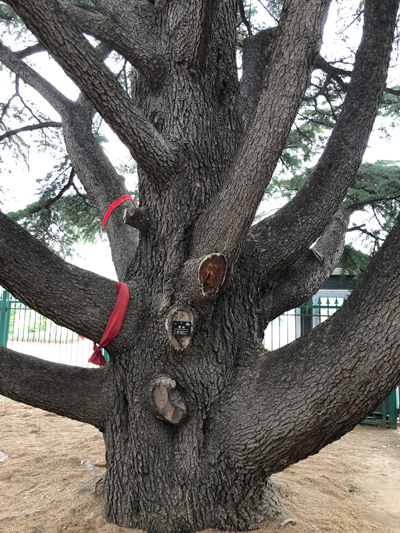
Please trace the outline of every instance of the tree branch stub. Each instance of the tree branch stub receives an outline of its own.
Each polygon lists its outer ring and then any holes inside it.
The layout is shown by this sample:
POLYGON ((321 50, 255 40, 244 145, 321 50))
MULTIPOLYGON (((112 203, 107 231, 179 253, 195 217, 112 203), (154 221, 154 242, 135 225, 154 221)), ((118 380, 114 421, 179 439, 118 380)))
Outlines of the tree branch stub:
POLYGON ((150 221, 148 214, 148 209, 144 208, 131 207, 124 210, 123 219, 124 223, 142 231, 145 231, 149 229, 150 221))

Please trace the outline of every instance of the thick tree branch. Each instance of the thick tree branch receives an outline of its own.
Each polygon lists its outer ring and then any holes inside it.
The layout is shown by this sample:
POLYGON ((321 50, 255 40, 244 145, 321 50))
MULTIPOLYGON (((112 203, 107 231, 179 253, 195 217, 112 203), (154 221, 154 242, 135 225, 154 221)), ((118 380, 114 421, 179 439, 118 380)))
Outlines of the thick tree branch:
POLYGON ((245 236, 278 161, 309 80, 312 68, 320 43, 322 30, 329 4, 329 0, 315 0, 305 3, 296 0, 288 3, 282 15, 276 44, 264 88, 260 97, 254 116, 236 156, 233 166, 220 192, 213 203, 199 218, 194 229, 191 253, 192 257, 199 258, 218 252, 225 256, 229 269, 234 264, 245 236), (232 213, 235 213, 235 225, 231 221, 232 213))
MULTIPOLYGON (((102 219, 113 201, 124 195, 129 195, 123 177, 119 175, 105 154, 101 146, 92 134, 92 126, 93 110, 87 101, 80 97, 63 116, 63 130, 66 147, 74 168, 78 175, 80 181, 91 199, 95 204, 102 219)), ((106 229, 110 244, 113 259, 119 281, 123 280, 137 244, 139 236, 136 230, 124 224, 123 215, 124 208, 131 207, 132 202, 126 201, 113 211, 106 225, 106 229)))
POLYGON ((114 306, 117 294, 115 282, 65 262, 31 236, 27 231, 0 212, 0 284, 27 305, 59 324, 97 342, 101 337, 114 306))
POLYGON ((179 2, 175 3, 173 2, 168 5, 168 13, 167 15, 169 30, 174 37, 171 43, 173 50, 174 60, 178 62, 184 62, 197 67, 204 69, 206 63, 211 36, 211 30, 216 2, 214 2, 214 7, 212 0, 191 0, 186 3, 186 9, 182 10, 179 2))
POLYGON ((400 245, 400 222, 398 218, 387 240, 372 261, 345 304, 330 318, 307 335, 274 352, 265 352, 255 356, 258 364, 246 366, 233 391, 227 392, 227 399, 221 418, 215 421, 215 427, 219 427, 230 453, 234 455, 237 469, 256 476, 272 474, 316 452, 354 427, 384 398, 396 387, 400 380, 400 258, 398 252, 400 245))
POLYGON ((339 206, 348 188, 353 182, 362 159, 376 115, 385 84, 390 57, 391 47, 399 1, 391 0, 383 4, 372 1, 366 1, 363 38, 356 56, 353 74, 341 113, 322 156, 307 182, 291 202, 287 204, 271 217, 265 219, 253 228, 261 248, 261 256, 265 266, 265 280, 273 277, 294 262, 319 236, 339 206))
POLYGON ((243 69, 242 77, 240 81, 240 88, 242 101, 243 113, 245 124, 249 121, 258 101, 264 81, 267 66, 270 61, 273 48, 276 42, 278 28, 276 27, 260 31, 255 35, 249 38, 245 39, 243 47, 242 65, 243 69))
POLYGON ((64 416, 91 424, 102 430, 107 412, 110 396, 107 386, 107 372, 103 370, 90 370, 47 362, 0 346, 0 393, 12 399, 64 416))
POLYGON ((72 102, 59 91, 49 82, 39 74, 35 70, 20 59, 17 52, 13 52, 1 43, 0 44, 0 62, 22 79, 26 83, 36 90, 40 95, 48 101, 57 112, 61 114, 72 102))
POLYGON ((160 84, 166 73, 166 66, 161 54, 157 53, 157 48, 156 43, 152 41, 152 35, 147 35, 145 40, 141 32, 126 31, 123 27, 115 23, 112 16, 107 17, 99 13, 94 13, 62 0, 61 4, 66 14, 75 22, 76 22, 82 31, 106 43, 124 57, 145 76, 149 83, 154 84, 160 84))
POLYGON ((22 59, 40 52, 45 51, 45 47, 41 44, 39 43, 35 43, 37 44, 28 47, 22 50, 15 52, 16 56, 22 59))
POLYGON ((24 132, 30 131, 34 131, 40 129, 50 128, 53 127, 58 128, 62 126, 62 122, 51 121, 47 121, 49 122, 44 122, 36 124, 31 124, 12 130, 6 131, 4 134, 0 135, 0 142, 7 138, 17 135, 24 132))
MULTIPOLYGON (((93 110, 87 101, 81 96, 75 103, 68 99, 34 70, 20 59, 6 47, 0 45, 0 60, 26 83, 38 91, 54 108, 61 115, 64 136, 66 147, 74 168, 82 184, 98 209, 101 217, 103 217, 112 201, 128 193, 122 177, 117 173, 92 133, 93 110)), ((130 207, 129 203, 125 203, 112 213, 106 228, 110 242, 112 254, 116 267, 118 278, 122 280, 138 241, 137 232, 123 224, 123 207, 130 207)), ((108 50, 96 50, 97 56, 107 56, 108 50)))
POLYGON ((174 171, 177 163, 177 157, 174 149, 155 128, 138 108, 134 106, 132 100, 120 85, 109 70, 98 58, 96 52, 54 0, 38 0, 33 4, 25 0, 12 0, 10 4, 30 29, 82 91, 86 97, 129 149, 136 160, 150 175, 162 177, 174 171))
POLYGON ((300 258, 283 274, 277 280, 272 293, 272 306, 270 311, 269 322, 286 311, 299 306, 312 297, 331 274, 337 265, 344 250, 346 233, 350 215, 350 210, 340 209, 335 215, 314 247, 309 250, 300 258))

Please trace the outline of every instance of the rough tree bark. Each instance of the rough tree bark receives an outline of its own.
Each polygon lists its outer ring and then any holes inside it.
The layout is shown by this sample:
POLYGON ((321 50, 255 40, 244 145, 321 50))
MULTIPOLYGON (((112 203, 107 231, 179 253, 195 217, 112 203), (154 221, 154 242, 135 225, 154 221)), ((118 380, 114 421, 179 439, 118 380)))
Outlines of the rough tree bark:
MULTIPOLYGON (((95 111, 101 115, 131 151, 139 166, 140 208, 122 204, 109 218, 108 235, 119 279, 128 284, 131 299, 122 329, 108 348, 111 363, 99 370, 74 369, 35 360, 0 346, 0 394, 94 425, 103 431, 106 449, 105 514, 110 522, 155 533, 192 532, 208 528, 254 529, 276 512, 278 504, 268 476, 318 450, 353 427, 400 381, 400 258, 400 222, 396 223, 389 237, 342 310, 305 337, 273 353, 262 350, 263 333, 270 319, 310 298, 330 274, 342 252, 349 214, 340 205, 361 161, 385 85, 399 1, 365 1, 363 38, 358 50, 342 113, 317 167, 295 199, 273 216, 251 227, 254 216, 281 153, 317 60, 329 0, 286 0, 277 28, 250 38, 245 48, 243 78, 239 85, 236 63, 236 0, 147 1, 97 0, 89 10, 63 0, 7 1, 41 43, 35 50, 15 52, 0 44, 0 61, 48 100, 61 117, 65 143, 74 168, 102 216, 114 199, 126 193, 125 185, 90 132, 95 111), (54 88, 25 61, 26 54, 47 49, 79 87, 82 95, 74 103, 54 88), (83 34, 88 32, 123 56, 133 65, 133 95, 128 95, 103 63, 106 51, 92 47, 83 34), (173 334, 174 320, 190 321, 191 333, 180 338, 173 334)), ((116 301, 115 283, 63 262, 5 215, 0 213, 0 283, 22 301, 64 326, 98 342, 116 301)))

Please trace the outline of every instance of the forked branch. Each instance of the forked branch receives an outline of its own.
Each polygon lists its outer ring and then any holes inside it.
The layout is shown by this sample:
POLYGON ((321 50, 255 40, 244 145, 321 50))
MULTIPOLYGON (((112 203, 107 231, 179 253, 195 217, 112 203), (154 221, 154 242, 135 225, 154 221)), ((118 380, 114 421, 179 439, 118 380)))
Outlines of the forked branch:
MULTIPOLYGON (((106 156, 97 139, 93 136, 92 125, 94 111, 90 104, 82 95, 74 102, 68 99, 31 67, 22 61, 17 54, 0 44, 0 60, 26 83, 38 91, 61 116, 64 137, 67 150, 79 179, 90 197, 95 204, 102 218, 112 201, 128 193, 123 179, 116 171, 106 156)), ((123 206, 112 214, 106 228, 110 242, 112 254, 116 267, 118 278, 122 280, 131 259, 131 255, 136 246, 138 238, 137 232, 123 224, 122 215, 123 206)), ((99 58, 107 56, 108 50, 99 49, 97 53, 99 58)))
MULTIPOLYGON (((62 116, 64 137, 67 150, 79 179, 89 196, 96 206, 101 218, 103 218, 111 203, 123 195, 129 195, 123 177, 117 173, 92 131, 93 108, 83 97, 79 97, 62 116)), ((126 226, 123 221, 123 208, 131 206, 131 202, 127 201, 112 212, 106 226, 106 230, 110 244, 112 256, 119 281, 123 281, 125 274, 130 263, 138 242, 138 232, 131 227, 126 226)))
POLYGON ((229 267, 234 265, 243 241, 277 163, 306 88, 320 42, 322 29, 329 4, 329 0, 314 0, 306 2, 296 0, 288 3, 282 15, 276 44, 267 78, 255 112, 226 181, 216 199, 199 218, 194 229, 191 254, 195 259, 219 252, 225 256, 229 267), (232 212, 236 223, 232 224, 232 212))
POLYGON ((382 248, 374 258, 344 305, 330 318, 307 335, 274 352, 265 351, 254 355, 253 364, 248 364, 237 380, 234 390, 228 391, 222 417, 214 421, 230 453, 234 456, 236 469, 255 476, 272 474, 318 451, 327 444, 339 438, 366 417, 400 382, 400 256, 398 252, 400 245, 400 220, 398 219, 382 248), (280 415, 277 423, 275 414, 278 410, 280 415))
POLYGON ((175 150, 164 138, 137 107, 109 70, 98 57, 94 49, 67 16, 57 2, 49 0, 39 0, 34 3, 23 0, 10 0, 10 4, 38 39, 47 49, 70 77, 80 88, 86 97, 129 149, 136 160, 149 174, 161 178, 172 173, 176 167, 177 161, 175 150))
POLYGON ((120 25, 115 22, 115 17, 107 17, 99 13, 94 13, 62 0, 61 5, 72 21, 76 22, 83 32, 96 38, 106 43, 124 57, 136 68, 141 72, 150 83, 154 84, 159 84, 165 76, 165 63, 162 58, 161 54, 157 53, 157 43, 148 40, 153 37, 147 34, 146 39, 137 30, 141 27, 132 20, 133 31, 128 32, 120 25))
POLYGON ((261 247, 261 257, 265 268, 264 275, 266 281, 284 270, 306 251, 305 250, 317 239, 338 208, 349 186, 353 183, 370 135, 385 85, 399 4, 399 0, 390 0, 384 3, 367 0, 365 6, 363 39, 357 52, 353 73, 341 114, 330 137, 323 154, 307 182, 291 202, 287 204, 271 217, 265 219, 253 228, 261 247))

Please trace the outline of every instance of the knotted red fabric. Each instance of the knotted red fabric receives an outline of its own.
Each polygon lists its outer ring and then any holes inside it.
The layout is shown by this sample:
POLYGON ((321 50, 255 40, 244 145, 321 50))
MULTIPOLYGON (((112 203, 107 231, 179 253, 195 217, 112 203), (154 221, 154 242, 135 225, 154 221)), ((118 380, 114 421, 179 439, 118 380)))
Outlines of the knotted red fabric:
POLYGON ((123 323, 127 308, 129 303, 130 297, 128 286, 125 283, 115 282, 117 287, 117 294, 118 292, 117 300, 106 327, 99 344, 94 343, 93 347, 94 349, 93 353, 89 359, 90 362, 96 365, 103 366, 107 363, 101 351, 101 349, 110 343, 116 336, 119 332, 123 323))
POLYGON ((111 204, 106 213, 103 219, 103 227, 105 227, 109 217, 114 209, 124 201, 127 200, 131 200, 134 204, 134 200, 128 195, 123 195, 111 204))

